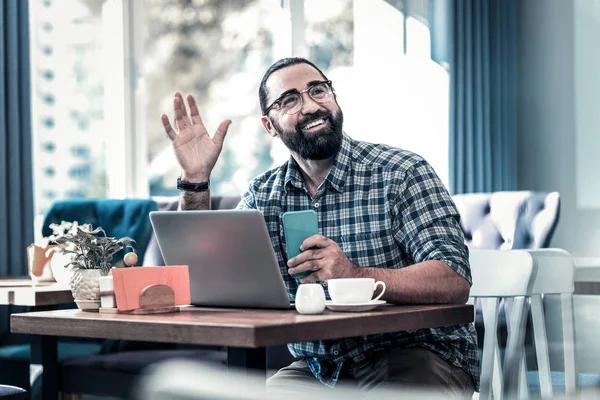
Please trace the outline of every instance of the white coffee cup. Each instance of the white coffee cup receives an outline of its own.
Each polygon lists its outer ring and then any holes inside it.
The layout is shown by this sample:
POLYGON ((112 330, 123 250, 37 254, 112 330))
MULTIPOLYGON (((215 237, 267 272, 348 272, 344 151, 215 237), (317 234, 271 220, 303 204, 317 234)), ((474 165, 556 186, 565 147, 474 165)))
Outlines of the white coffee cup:
POLYGON ((342 278, 338 279, 331 279, 327 281, 329 294, 333 302, 338 303, 366 303, 380 299, 386 291, 386 286, 384 282, 369 278, 342 278), (382 292, 374 299, 372 299, 374 292, 378 285, 382 285, 382 292))
POLYGON ((318 314, 323 312, 325 308, 325 303, 326 299, 324 291, 321 285, 313 283, 314 284, 301 284, 298 288, 295 299, 295 306, 297 311, 302 314, 318 314))

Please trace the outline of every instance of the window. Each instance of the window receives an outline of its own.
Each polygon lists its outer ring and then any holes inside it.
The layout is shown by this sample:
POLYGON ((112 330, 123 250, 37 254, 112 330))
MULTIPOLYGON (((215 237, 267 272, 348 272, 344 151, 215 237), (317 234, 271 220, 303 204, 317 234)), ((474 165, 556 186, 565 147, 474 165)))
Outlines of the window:
POLYGON ((426 24, 427 0, 388 1, 380 0, 339 0, 324 2, 317 0, 304 0, 304 6, 306 27, 305 36, 309 56, 332 80, 337 91, 339 103, 344 112, 344 129, 352 137, 358 140, 383 143, 415 152, 425 158, 434 168, 444 183, 448 186, 448 120, 449 76, 446 70, 431 60, 429 30, 426 24))
POLYGON ((46 70, 42 72, 41 75, 45 80, 50 81, 53 79, 54 79, 54 75, 53 71, 49 70, 46 70))
POLYGON ((106 164, 104 118, 104 64, 103 52, 105 43, 102 30, 102 7, 106 1, 67 0, 51 1, 32 0, 30 10, 32 81, 33 98, 38 99, 32 104, 34 144, 35 200, 37 215, 44 214, 53 201, 73 197, 107 196, 106 164), (71 116, 75 112, 80 118, 74 124, 71 116), (75 153, 70 151, 74 147, 80 149, 75 153))
POLYGON ((428 28, 423 22, 427 1, 390 2, 382 0, 305 0, 300 6, 290 3, 290 16, 273 1, 250 1, 218 6, 215 1, 192 7, 146 0, 143 72, 148 93, 152 93, 145 108, 148 137, 150 195, 176 194, 175 181, 180 172, 168 140, 163 133, 159 117, 164 111, 172 117, 172 97, 176 90, 195 95, 204 121, 211 135, 221 120, 228 118, 233 120, 222 154, 212 176, 213 192, 221 194, 241 194, 253 176, 286 160, 290 155, 280 141, 271 139, 260 125, 257 94, 259 79, 271 63, 282 56, 296 55, 307 56, 333 80, 346 119, 345 130, 355 139, 382 142, 417 152, 432 163, 444 181, 447 181, 447 116, 448 74, 430 59, 428 28), (297 32, 300 23, 300 39, 287 36, 286 31, 297 32), (366 75, 374 83, 364 85, 366 75), (404 17, 408 7, 412 17, 404 17), (433 148, 430 143, 443 144, 433 148), (217 59, 207 54, 219 54, 217 59), (442 113, 438 119, 430 117, 442 113))
POLYGON ((75 180, 86 181, 90 178, 91 174, 91 169, 89 164, 83 164, 79 165, 75 165, 70 168, 69 169, 68 174, 71 179, 75 180))
POLYGON ((54 200, 72 197, 116 197, 178 194, 174 184, 180 171, 159 118, 165 112, 172 118, 172 98, 176 91, 195 96, 206 127, 212 134, 223 119, 233 119, 222 154, 211 177, 214 194, 241 194, 254 176, 285 161, 290 156, 281 143, 267 135, 259 121, 258 85, 266 69, 277 59, 292 55, 305 56, 317 64, 333 82, 345 117, 345 131, 356 139, 384 143, 411 150, 425 157, 446 183, 448 172, 448 73, 429 58, 428 0, 297 0, 179 1, 147 0, 134 1, 114 0, 31 0, 32 80, 36 101, 33 107, 36 196, 36 213, 43 214, 54 200), (44 172, 53 167, 53 176, 44 172))
POLYGON ((51 153, 55 151, 56 147, 54 143, 49 141, 42 144, 41 147, 45 152, 51 153))
POLYGON ((45 117, 42 122, 44 126, 48 129, 52 129, 55 125, 55 122, 53 117, 45 117))
POLYGON ((53 95, 51 94, 47 94, 42 96, 43 101, 48 105, 53 105, 55 101, 55 99, 53 95))
POLYGON ((268 138, 259 120, 258 88, 263 72, 279 57, 278 48, 287 36, 289 19, 282 10, 280 0, 263 0, 224 2, 217 0, 203 1, 202 6, 181 2, 165 2, 161 0, 145 0, 144 5, 143 73, 146 90, 153 95, 147 97, 145 123, 147 129, 148 174, 151 195, 168 195, 179 194, 174 185, 180 170, 173 155, 171 144, 162 127, 159 116, 164 112, 173 120, 173 96, 176 91, 194 96, 204 122, 210 134, 214 133, 222 120, 232 119, 233 123, 229 129, 224 148, 211 177, 213 194, 238 194, 245 189, 252 178, 270 167, 272 163, 268 138))
POLYGON ((70 148, 71 151, 70 151, 73 156, 85 159, 89 159, 90 150, 89 147, 85 146, 74 146, 70 148))
POLYGON ((44 170, 44 174, 48 177, 52 177, 54 176, 56 172, 54 167, 50 166, 47 166, 44 170))

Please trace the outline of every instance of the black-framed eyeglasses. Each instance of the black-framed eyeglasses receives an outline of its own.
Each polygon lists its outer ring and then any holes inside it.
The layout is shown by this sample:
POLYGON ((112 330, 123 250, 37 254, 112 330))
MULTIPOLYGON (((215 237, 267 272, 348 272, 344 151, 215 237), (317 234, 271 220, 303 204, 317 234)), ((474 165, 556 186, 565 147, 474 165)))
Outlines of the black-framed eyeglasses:
POLYGON ((267 115, 271 109, 276 108, 289 115, 297 114, 302 107, 303 103, 302 94, 307 92, 311 99, 320 104, 326 103, 330 101, 333 93, 332 83, 331 79, 326 81, 315 83, 309 87, 307 89, 286 94, 273 102, 264 112, 263 116, 267 115))

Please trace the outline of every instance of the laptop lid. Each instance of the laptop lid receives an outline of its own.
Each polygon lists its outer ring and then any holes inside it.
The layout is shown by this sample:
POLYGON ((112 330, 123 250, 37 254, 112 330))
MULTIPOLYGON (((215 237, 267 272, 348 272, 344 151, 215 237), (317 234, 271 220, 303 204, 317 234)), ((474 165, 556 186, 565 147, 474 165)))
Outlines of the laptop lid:
POLYGON ((266 308, 290 308, 290 303, 263 216, 258 210, 213 210, 209 211, 158 211, 150 212, 150 218, 162 255, 167 265, 189 265, 191 300, 192 305, 208 306, 266 308))

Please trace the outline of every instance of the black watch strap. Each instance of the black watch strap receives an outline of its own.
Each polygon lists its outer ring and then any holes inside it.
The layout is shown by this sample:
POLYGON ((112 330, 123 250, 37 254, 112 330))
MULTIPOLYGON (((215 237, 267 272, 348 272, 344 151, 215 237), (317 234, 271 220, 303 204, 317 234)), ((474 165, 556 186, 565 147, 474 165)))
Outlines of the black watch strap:
POLYGON ((184 181, 179 177, 177 179, 177 189, 180 190, 198 192, 207 191, 210 187, 210 180, 205 182, 199 182, 199 183, 184 181))

